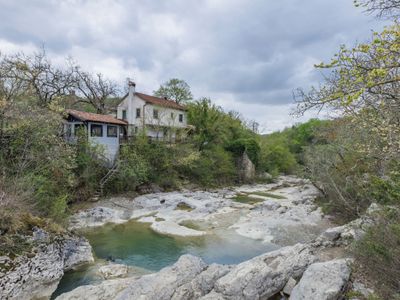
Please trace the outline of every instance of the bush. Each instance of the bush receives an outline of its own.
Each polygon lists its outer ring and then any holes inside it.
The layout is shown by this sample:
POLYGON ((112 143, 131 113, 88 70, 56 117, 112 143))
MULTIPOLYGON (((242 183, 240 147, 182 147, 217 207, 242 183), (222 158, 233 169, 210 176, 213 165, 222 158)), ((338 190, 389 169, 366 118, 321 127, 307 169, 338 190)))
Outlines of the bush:
POLYGON ((251 161, 257 166, 259 165, 259 158, 261 149, 259 144, 258 143, 255 138, 242 138, 240 139, 235 140, 230 144, 228 145, 227 150, 228 150, 235 154, 236 157, 240 157, 245 151, 247 153, 251 161))
POLYGON ((353 250, 354 255, 359 269, 374 281, 374 285, 379 295, 384 299, 400 299, 400 212, 399 209, 389 208, 378 217, 376 225, 369 229, 366 234, 361 240, 357 242, 353 250))
POLYGON ((107 191, 113 192, 134 191, 138 185, 142 184, 148 179, 149 173, 149 168, 148 163, 142 156, 138 154, 134 148, 129 145, 127 145, 121 148, 119 160, 119 167, 117 175, 107 184, 107 191))
POLYGON ((262 169, 268 172, 272 175, 276 175, 281 173, 290 174, 294 172, 297 168, 297 163, 294 154, 290 152, 288 148, 281 144, 267 146, 264 150, 262 154, 262 169))
POLYGON ((212 147, 201 152, 199 157, 190 164, 185 166, 182 170, 188 179, 203 186, 217 186, 225 184, 232 184, 236 178, 236 169, 232 153, 225 150, 221 147, 212 147))

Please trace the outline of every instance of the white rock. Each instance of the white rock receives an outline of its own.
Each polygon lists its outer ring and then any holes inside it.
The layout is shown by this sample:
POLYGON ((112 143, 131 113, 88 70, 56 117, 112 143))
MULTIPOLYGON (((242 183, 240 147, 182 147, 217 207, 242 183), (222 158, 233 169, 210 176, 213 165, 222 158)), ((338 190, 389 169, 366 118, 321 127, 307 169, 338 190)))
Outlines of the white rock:
POLYGON ((345 259, 340 259, 319 263, 315 263, 307 268, 298 284, 293 288, 290 298, 292 300, 334 300, 339 299, 350 277, 350 273, 349 262, 345 259))
POLYGON ((83 264, 93 262, 94 260, 92 252, 92 248, 89 243, 85 238, 81 237, 70 238, 66 239, 63 243, 64 272, 65 271, 69 270, 83 264))
POLYGON ((76 229, 88 227, 92 227, 101 226, 107 223, 122 223, 128 221, 124 216, 124 211, 106 207, 95 207, 78 213, 72 216, 70 219, 69 229, 76 229))
POLYGON ((282 206, 276 201, 272 200, 267 200, 262 203, 262 207, 267 209, 270 210, 276 210, 282 206))
POLYGON ((152 230, 161 234, 172 235, 184 237, 191 237, 202 236, 206 234, 206 232, 202 231, 195 230, 178 224, 174 222, 168 221, 162 221, 158 222, 155 222, 150 226, 152 230))
POLYGON ((229 272, 231 268, 230 266, 214 264, 211 264, 207 269, 202 272, 198 275, 191 281, 181 286, 177 289, 173 295, 172 300, 185 300, 196 299, 209 293, 214 287, 215 282, 220 278, 229 272))
POLYGON ((285 285, 290 277, 296 277, 300 276, 309 264, 313 262, 315 258, 308 246, 301 244, 296 245, 279 249, 259 256, 239 264, 232 269, 229 273, 218 280, 215 285, 214 290, 228 299, 266 299, 272 296, 281 290, 285 285))
POLYGON ((103 281, 101 284, 95 285, 85 285, 77 288, 69 292, 62 294, 55 299, 58 300, 107 300, 114 299, 117 294, 127 288, 130 283, 137 278, 128 278, 126 279, 116 279, 103 281))
POLYGON ((66 237, 65 240, 59 241, 49 244, 40 244, 36 249, 37 251, 33 257, 28 257, 23 255, 18 257, 12 261, 8 260, 9 264, 14 266, 0 277, 0 299, 25 299, 48 298, 55 290, 59 282, 65 271, 84 263, 93 261, 93 258, 90 245, 84 238, 70 237, 66 237))
POLYGON ((178 287, 182 286, 190 282, 199 274, 205 270, 207 266, 200 258, 190 255, 182 255, 179 259, 173 266, 164 268, 157 273, 143 276, 137 280, 131 282, 127 288, 114 297, 121 300, 136 299, 148 300, 153 299, 164 300, 171 299, 178 287))
POLYGON ((121 277, 125 277, 128 273, 128 267, 127 265, 119 264, 109 264, 107 265, 101 266, 99 269, 99 273, 101 274, 104 279, 111 279, 121 277))
POLYGON ((296 285, 297 284, 296 280, 291 277, 290 277, 283 289, 284 290, 282 290, 284 294, 289 295, 291 294, 293 289, 296 285))

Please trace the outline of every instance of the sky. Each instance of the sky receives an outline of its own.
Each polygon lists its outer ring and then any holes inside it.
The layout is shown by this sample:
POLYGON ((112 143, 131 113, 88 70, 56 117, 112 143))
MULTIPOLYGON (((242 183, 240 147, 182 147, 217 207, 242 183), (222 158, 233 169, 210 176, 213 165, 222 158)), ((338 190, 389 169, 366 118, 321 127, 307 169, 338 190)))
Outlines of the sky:
POLYGON ((62 63, 69 55, 84 68, 93 72, 99 72, 124 86, 128 77, 136 82, 136 90, 150 94, 170 78, 183 79, 189 84, 195 97, 209 97, 226 111, 235 110, 242 114, 245 119, 254 120, 260 124, 260 131, 266 133, 282 129, 316 115, 312 112, 301 118, 292 117, 290 113, 294 107, 292 91, 300 86, 307 90, 310 86, 319 84, 322 75, 312 66, 322 61, 328 62, 342 43, 350 46, 368 40, 372 29, 381 30, 384 24, 354 7, 352 0, 151 0, 17 0, 0 0, 0 52, 5 53, 23 52, 32 53, 44 46, 53 63, 62 63))

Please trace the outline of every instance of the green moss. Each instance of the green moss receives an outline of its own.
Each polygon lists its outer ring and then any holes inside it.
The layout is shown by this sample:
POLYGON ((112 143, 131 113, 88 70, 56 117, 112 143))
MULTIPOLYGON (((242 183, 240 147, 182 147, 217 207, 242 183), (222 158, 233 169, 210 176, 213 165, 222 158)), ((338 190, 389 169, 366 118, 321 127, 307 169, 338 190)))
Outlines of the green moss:
POLYGON ((194 209, 186 203, 185 202, 181 202, 176 206, 175 210, 191 211, 194 209))
POLYGON ((191 229, 197 230, 201 230, 200 226, 195 223, 192 221, 186 220, 188 221, 183 221, 179 223, 179 225, 184 226, 191 229))
POLYGON ((253 192, 249 194, 256 195, 266 197, 277 199, 287 199, 286 197, 279 195, 274 194, 267 192, 253 192))
POLYGON ((264 200, 259 198, 249 196, 248 194, 239 194, 232 198, 233 201, 241 203, 250 204, 252 205, 261 202, 265 201, 264 200))

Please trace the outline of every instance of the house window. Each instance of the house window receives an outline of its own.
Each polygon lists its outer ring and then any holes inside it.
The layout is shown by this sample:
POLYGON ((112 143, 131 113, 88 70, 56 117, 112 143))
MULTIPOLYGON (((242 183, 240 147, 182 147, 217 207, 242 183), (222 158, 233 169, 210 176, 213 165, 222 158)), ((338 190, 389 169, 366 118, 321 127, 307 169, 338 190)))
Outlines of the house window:
POLYGON ((157 109, 153 109, 153 117, 154 119, 158 119, 159 118, 159 114, 157 109))
POLYGON ((136 118, 140 118, 141 116, 141 110, 142 109, 138 108, 136 110, 136 118))
POLYGON ((134 129, 135 134, 139 133, 138 132, 138 128, 137 125, 134 129))
POLYGON ((111 125, 107 125, 107 137, 117 137, 118 135, 118 127, 116 126, 111 125))
POLYGON ((171 119, 174 119, 174 114, 175 113, 171 112, 171 119))
POLYGON ((91 127, 91 136, 94 137, 102 137, 103 135, 103 126, 101 125, 91 124, 90 129, 91 127))
POLYGON ((126 110, 122 110, 122 119, 125 120, 127 119, 127 111, 126 110))
POLYGON ((183 122, 183 114, 179 114, 179 122, 183 122))

